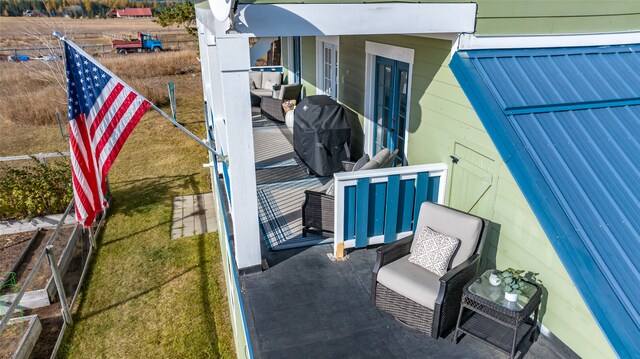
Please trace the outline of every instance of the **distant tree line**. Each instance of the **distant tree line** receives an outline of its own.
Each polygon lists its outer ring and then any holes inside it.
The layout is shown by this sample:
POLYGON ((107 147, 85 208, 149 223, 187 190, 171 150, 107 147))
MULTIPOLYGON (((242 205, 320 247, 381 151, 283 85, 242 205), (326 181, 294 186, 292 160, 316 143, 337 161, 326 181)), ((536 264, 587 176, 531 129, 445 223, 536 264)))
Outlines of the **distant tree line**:
POLYGON ((111 9, 138 8, 146 7, 151 8, 154 15, 158 13, 169 4, 177 1, 159 0, 150 1, 144 0, 42 0, 4 0, 0 2, 0 15, 5 16, 22 16, 26 13, 30 13, 33 16, 68 16, 74 18, 89 18, 99 17, 104 18, 108 16, 111 9))

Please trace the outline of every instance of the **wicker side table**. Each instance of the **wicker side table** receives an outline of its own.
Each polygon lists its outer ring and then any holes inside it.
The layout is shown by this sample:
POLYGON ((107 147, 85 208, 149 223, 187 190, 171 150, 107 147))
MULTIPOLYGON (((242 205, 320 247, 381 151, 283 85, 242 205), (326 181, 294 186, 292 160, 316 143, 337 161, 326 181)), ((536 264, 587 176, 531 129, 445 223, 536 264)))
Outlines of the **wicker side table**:
POLYGON ((487 279, 493 270, 489 270, 465 285, 458 319, 453 339, 457 344, 460 334, 468 334, 504 352, 513 358, 525 338, 535 341, 537 321, 541 297, 541 288, 533 283, 527 282, 528 286, 517 302, 509 302, 504 299, 504 286, 492 287, 487 279), (534 312, 534 319, 529 318, 534 312))

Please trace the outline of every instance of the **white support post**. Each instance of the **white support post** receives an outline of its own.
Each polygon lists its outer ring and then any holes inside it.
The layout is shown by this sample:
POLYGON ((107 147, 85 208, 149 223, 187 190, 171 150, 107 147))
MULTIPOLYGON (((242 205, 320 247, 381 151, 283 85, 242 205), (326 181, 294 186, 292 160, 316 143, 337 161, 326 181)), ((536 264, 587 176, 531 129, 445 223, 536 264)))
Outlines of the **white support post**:
POLYGON ((253 134, 249 88, 250 52, 248 35, 239 34, 226 34, 219 29, 224 27, 216 25, 213 30, 203 23, 199 22, 199 33, 204 33, 206 41, 200 43, 203 72, 206 98, 214 116, 214 126, 216 130, 216 144, 228 157, 229 191, 231 202, 231 213, 233 229, 235 259, 239 270, 244 273, 260 269, 261 259, 261 252, 256 185, 253 134))

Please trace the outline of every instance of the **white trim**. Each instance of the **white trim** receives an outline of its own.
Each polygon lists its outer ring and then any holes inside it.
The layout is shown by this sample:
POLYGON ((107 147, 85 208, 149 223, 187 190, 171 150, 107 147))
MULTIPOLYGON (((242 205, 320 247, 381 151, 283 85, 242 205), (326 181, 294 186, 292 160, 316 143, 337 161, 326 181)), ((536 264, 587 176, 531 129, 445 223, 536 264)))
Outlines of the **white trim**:
POLYGON ((412 48, 407 48, 391 45, 367 41, 366 40, 365 47, 365 52, 368 54, 379 56, 407 63, 413 66, 415 50, 412 48))
POLYGON ((406 160, 408 153, 409 133, 412 87, 413 67, 415 50, 411 48, 406 48, 390 45, 366 41, 365 46, 366 59, 365 68, 365 97, 364 120, 364 133, 365 137, 364 144, 364 152, 372 157, 374 145, 373 141, 375 128, 373 120, 375 99, 374 98, 375 92, 374 88, 375 84, 375 57, 379 56, 407 63, 409 63, 406 117, 403 152, 406 160))
POLYGON ((415 178, 417 172, 429 172, 431 177, 436 176, 440 176, 442 171, 446 172, 448 168, 447 164, 443 163, 430 163, 432 164, 427 164, 407 166, 374 169, 368 170, 361 170, 355 171, 334 173, 334 178, 337 185, 337 182, 346 183, 346 181, 355 180, 362 178, 372 178, 371 183, 377 182, 372 179, 374 178, 379 177, 386 177, 392 175, 400 175, 401 179, 415 178))
POLYGON ((473 3, 366 3, 362 4, 238 4, 234 24, 237 31, 250 34, 255 37, 280 36, 296 35, 303 36, 390 34, 463 33, 471 33, 475 31, 475 26, 477 5, 473 3))
MULTIPOLYGON (((323 90, 324 86, 324 50, 325 44, 333 45, 335 53, 339 55, 339 36, 317 36, 316 39, 316 86, 316 95, 326 95, 326 92, 323 90)), ((333 80, 335 88, 334 100, 338 101, 339 87, 339 60, 337 55, 335 59, 336 72, 333 80)))
POLYGON ((546 48, 565 47, 598 46, 633 44, 640 43, 640 32, 636 31, 632 32, 607 33, 587 34, 557 35, 504 36, 476 36, 472 34, 463 34, 459 35, 457 50, 492 49, 523 48, 546 48))

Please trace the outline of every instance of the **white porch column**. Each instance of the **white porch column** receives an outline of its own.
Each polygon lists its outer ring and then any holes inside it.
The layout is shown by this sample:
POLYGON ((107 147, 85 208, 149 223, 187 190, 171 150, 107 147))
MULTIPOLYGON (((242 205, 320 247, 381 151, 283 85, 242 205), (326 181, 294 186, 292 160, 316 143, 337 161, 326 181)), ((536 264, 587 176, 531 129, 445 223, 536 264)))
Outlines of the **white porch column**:
POLYGON ((224 90, 214 94, 222 100, 222 118, 226 126, 226 149, 229 160, 230 194, 232 205, 233 230, 236 261, 237 265, 240 270, 250 271, 259 270, 261 261, 260 237, 258 215, 254 150, 249 84, 250 56, 249 39, 246 34, 216 36, 217 59, 220 77, 220 87, 224 90))
POLYGON ((233 229, 235 261, 240 272, 260 271, 261 257, 260 234, 259 230, 253 137, 249 88, 249 41, 247 35, 228 35, 216 36, 215 30, 210 28, 211 23, 198 22, 199 31, 206 40, 201 42, 201 58, 203 70, 205 97, 213 114, 217 148, 222 150, 228 157, 229 193, 232 202, 230 207, 233 229))

